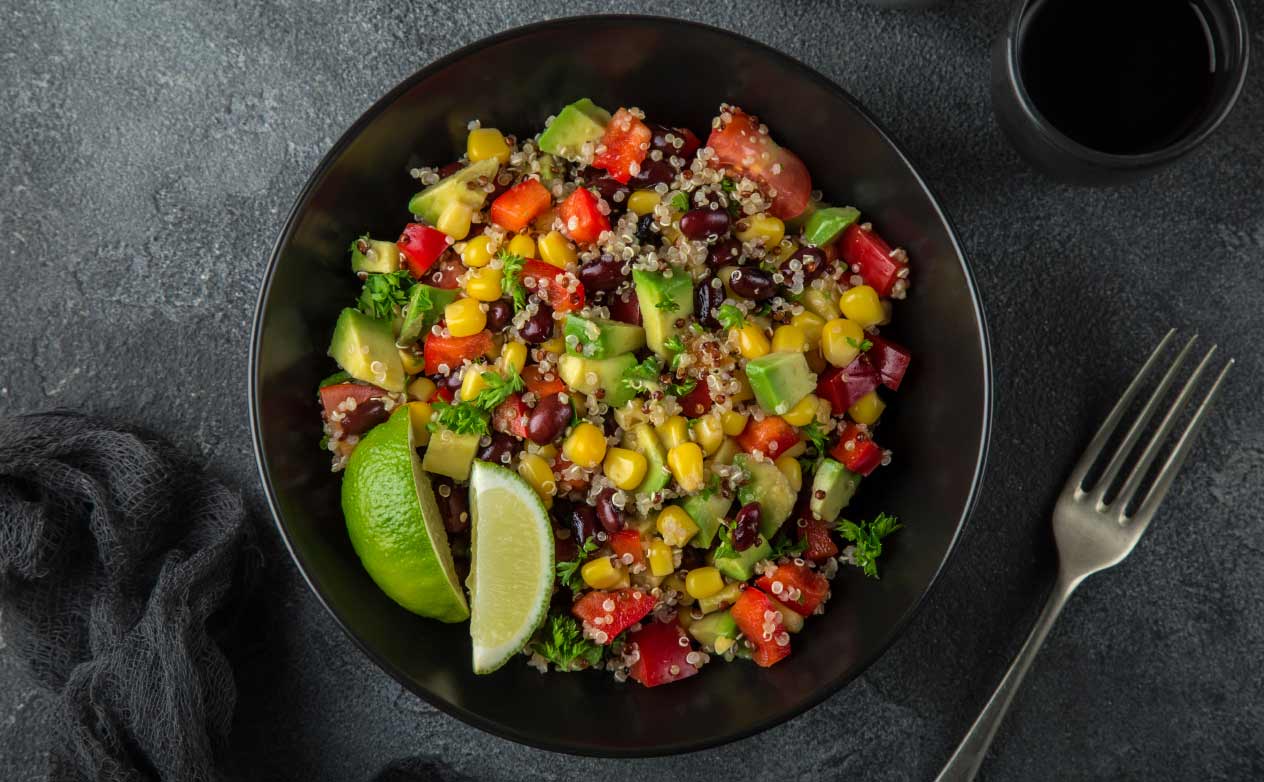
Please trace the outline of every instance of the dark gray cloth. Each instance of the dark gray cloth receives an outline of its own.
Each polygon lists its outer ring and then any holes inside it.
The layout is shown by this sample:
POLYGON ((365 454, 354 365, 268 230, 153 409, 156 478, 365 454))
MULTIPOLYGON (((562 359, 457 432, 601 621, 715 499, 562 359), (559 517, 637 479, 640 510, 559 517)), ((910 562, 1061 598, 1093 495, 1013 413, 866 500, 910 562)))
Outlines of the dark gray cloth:
POLYGON ((231 775, 224 765, 237 691, 223 644, 234 628, 237 610, 262 564, 241 497, 191 468, 165 441, 70 412, 0 418, 0 585, 0 631, 8 645, 24 660, 35 680, 56 695, 56 733, 49 737, 49 777, 54 780, 225 780, 231 775))

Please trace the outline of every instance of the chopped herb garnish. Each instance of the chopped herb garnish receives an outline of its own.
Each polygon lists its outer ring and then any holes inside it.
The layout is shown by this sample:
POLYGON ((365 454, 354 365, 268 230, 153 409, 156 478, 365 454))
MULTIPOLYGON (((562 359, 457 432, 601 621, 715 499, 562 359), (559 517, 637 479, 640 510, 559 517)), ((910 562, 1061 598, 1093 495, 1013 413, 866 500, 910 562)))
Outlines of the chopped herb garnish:
POLYGON ((806 538, 799 540, 792 540, 789 534, 784 530, 775 535, 770 544, 772 550, 768 558, 774 561, 783 557, 796 557, 800 555, 806 550, 807 542, 806 538))
POLYGON ((668 298, 660 301, 655 304, 655 308, 661 311, 672 312, 679 310, 679 304, 673 299, 668 298))
POLYGON ((755 311, 755 315, 766 317, 772 314, 773 308, 773 304, 770 302, 764 302, 757 307, 755 311))
POLYGON ((853 337, 847 337, 846 342, 852 347, 862 351, 869 351, 873 346, 872 341, 866 338, 859 342, 857 342, 853 337))
POLYGON ((673 195, 670 200, 671 207, 679 212, 683 212, 689 210, 689 200, 687 195, 683 192, 677 191, 673 195))
POLYGON ((872 521, 856 523, 841 518, 835 530, 845 539, 853 543, 855 547, 852 556, 856 566, 861 567, 866 576, 878 578, 876 561, 883 551, 882 539, 902 527, 896 517, 880 512, 872 521))
POLYGON ((575 592, 580 589, 580 568, 597 548, 597 540, 593 537, 587 540, 579 549, 575 558, 572 560, 556 563, 557 580, 563 585, 575 592))
MULTIPOLYGON (((698 492, 699 499, 704 501, 709 499, 719 492, 721 488, 721 480, 718 474, 712 473, 710 478, 706 486, 698 492)), ((689 423, 692 427, 698 419, 691 419, 689 423)))
POLYGON ((498 252, 497 257, 502 263, 502 289, 510 294, 513 300, 515 312, 522 310, 526 305, 526 298, 527 292, 525 287, 521 282, 520 275, 526 259, 521 256, 503 249, 498 252))
POLYGON ((737 185, 734 181, 727 177, 725 177, 720 181, 720 186, 723 192, 730 193, 737 191, 737 185))
MULTIPOLYGON (((514 365, 510 364, 508 368, 508 376, 502 376, 499 372, 487 371, 482 372, 482 378, 488 386, 477 394, 473 400, 474 405, 484 410, 489 411, 493 410, 507 399, 510 395, 523 391, 525 387, 525 383, 514 365)), ((473 367, 466 371, 476 371, 473 367)))
POLYGON ((808 472, 815 473, 821 463, 827 456, 826 443, 827 437, 820 423, 811 420, 806 426, 800 427, 800 432, 809 442, 815 450, 815 458, 801 460, 801 464, 808 468, 808 472))
POLYGON ((365 314, 376 319, 385 319, 391 317, 397 308, 403 306, 407 300, 407 292, 412 283, 411 275, 406 269, 394 272, 379 274, 370 274, 365 278, 363 288, 358 301, 358 309, 365 314))
POLYGON ((735 305, 725 304, 720 307, 716 313, 716 317, 723 327, 727 329, 742 328, 745 324, 745 317, 743 311, 735 305))
POLYGON ((573 671, 596 666, 602 660, 605 648, 583 637, 581 628, 577 620, 570 616, 561 613, 551 615, 548 623, 541 631, 537 639, 532 646, 532 650, 553 664, 561 671, 573 671))
POLYGON ((427 426, 431 433, 444 428, 458 434, 476 434, 481 435, 488 434, 489 414, 473 402, 461 402, 455 405, 440 401, 432 403, 432 417, 427 426))
POLYGON ((657 356, 651 355, 641 362, 626 369, 622 374, 621 381, 627 388, 635 392, 641 392, 653 390, 662 372, 662 365, 657 356))

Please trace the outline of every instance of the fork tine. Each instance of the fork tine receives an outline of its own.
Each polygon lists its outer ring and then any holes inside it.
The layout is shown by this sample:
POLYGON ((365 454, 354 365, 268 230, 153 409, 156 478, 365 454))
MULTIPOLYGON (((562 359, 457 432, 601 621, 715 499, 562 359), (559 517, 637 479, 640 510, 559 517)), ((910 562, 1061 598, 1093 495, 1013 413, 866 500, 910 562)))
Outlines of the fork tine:
MULTIPOLYGON (((1179 370, 1197 339, 1196 333, 1180 351, 1140 412, 1098 479, 1091 496, 1095 499, 1096 508, 1100 511, 1105 508, 1105 495, 1120 470, 1174 381, 1179 370)), ((1122 490, 1118 496, 1124 496, 1122 490)))
POLYGON ((1141 385, 1156 363, 1160 354, 1167 348, 1175 333, 1175 329, 1171 329, 1162 339, 1143 365, 1092 439, 1080 460, 1074 468, 1068 481, 1067 487, 1073 487, 1077 494, 1082 491, 1082 484, 1087 474, 1100 455, 1102 450, 1122 418, 1124 413, 1138 392, 1141 385))
MULTIPOLYGON (((1219 374, 1182 433, 1155 480, 1145 499, 1133 514, 1133 524, 1137 529, 1137 534, 1143 532, 1172 485, 1191 449, 1198 432, 1229 371, 1235 362, 1231 357, 1219 374)), ((1193 382, 1198 377, 1196 373, 1174 406, 1173 413, 1184 404, 1193 382)), ((1154 456, 1153 452, 1162 439, 1157 434, 1147 451, 1145 462, 1151 461, 1154 456)), ((1144 472, 1139 463, 1134 471, 1138 484, 1144 472)), ((1121 507, 1121 516, 1127 505, 1126 501, 1121 507)), ((1133 484, 1133 475, 1127 483, 1133 484)), ((1206 357, 1198 370, 1207 362, 1206 357)))

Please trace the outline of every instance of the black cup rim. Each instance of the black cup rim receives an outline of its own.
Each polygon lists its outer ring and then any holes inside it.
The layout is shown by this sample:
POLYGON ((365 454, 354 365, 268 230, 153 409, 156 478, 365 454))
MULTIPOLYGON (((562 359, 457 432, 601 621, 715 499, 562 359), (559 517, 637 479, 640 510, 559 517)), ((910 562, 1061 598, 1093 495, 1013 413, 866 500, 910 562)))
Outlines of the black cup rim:
POLYGON ((1012 13, 1006 28, 1004 44, 1006 75, 1023 113, 1045 140, 1065 154, 1104 168, 1119 170, 1143 169, 1177 159, 1198 146, 1218 128, 1231 112, 1244 86, 1248 68, 1250 51, 1249 32, 1243 11, 1237 0, 1223 0, 1236 36, 1234 43, 1241 55, 1232 75, 1230 89, 1219 100, 1219 104, 1195 130, 1174 143, 1160 149, 1138 154, 1121 154, 1107 153, 1079 143, 1059 130, 1036 107, 1023 81, 1018 63, 1018 49, 1019 33, 1023 19, 1034 4, 1044 0, 1020 0, 1012 13))

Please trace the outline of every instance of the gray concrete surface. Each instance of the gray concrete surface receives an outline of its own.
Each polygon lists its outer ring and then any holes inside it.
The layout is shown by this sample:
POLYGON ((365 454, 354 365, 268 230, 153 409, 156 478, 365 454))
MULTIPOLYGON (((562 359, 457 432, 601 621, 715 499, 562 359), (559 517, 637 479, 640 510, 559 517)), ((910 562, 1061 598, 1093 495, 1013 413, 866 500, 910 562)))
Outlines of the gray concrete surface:
MULTIPOLYGON (((860 680, 797 720, 729 747, 671 759, 614 762, 553 756, 487 736, 429 708, 367 662, 310 596, 288 559, 278 555, 259 605, 256 631, 238 651, 242 695, 233 749, 247 779, 361 780, 403 757, 438 779, 931 779, 979 709, 1028 630, 1053 574, 1047 514, 1069 464, 1145 352, 1169 324, 1203 332, 1240 360, 1213 422, 1149 536, 1124 566, 1089 581, 1050 638, 995 745, 982 777, 988 780, 1264 779, 1264 406, 1260 401, 1264 338, 1264 65, 1257 56, 1240 104, 1221 130, 1197 152, 1140 186, 1090 191, 1054 185, 1029 171, 1007 146, 990 118, 986 47, 1006 14, 1007 2, 960 2, 929 11, 894 11, 841 2, 698 3, 626 3, 623 8, 685 16, 744 32, 811 64, 858 96, 906 145, 954 218, 974 263, 989 313, 996 359, 997 407, 993 454, 981 503, 948 570, 909 632, 860 680)), ((484 35, 552 15, 603 10, 597 2, 338 3, 259 0, 216 4, 176 2, 8 2, 0 10, 0 311, 0 409, 10 412, 66 407, 125 417, 165 433, 262 507, 247 429, 244 373, 251 315, 268 250, 296 193, 322 153, 371 101, 425 62, 484 35)), ((39 779, 48 719, 41 698, 0 642, 0 779, 39 779)), ((1264 6, 1249 2, 1256 49, 1264 52, 1264 6)))

